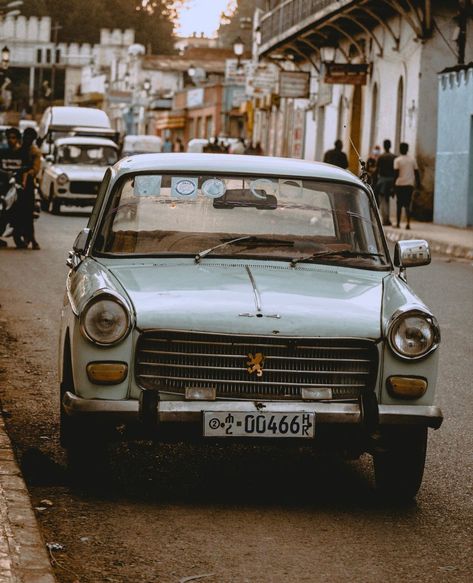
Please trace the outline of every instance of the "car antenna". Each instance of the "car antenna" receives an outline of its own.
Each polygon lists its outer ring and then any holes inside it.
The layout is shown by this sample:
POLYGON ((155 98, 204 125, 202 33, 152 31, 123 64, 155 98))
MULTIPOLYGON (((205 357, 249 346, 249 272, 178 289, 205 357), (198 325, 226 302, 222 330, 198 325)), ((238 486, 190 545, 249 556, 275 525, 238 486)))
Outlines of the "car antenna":
MULTIPOLYGON (((361 157, 351 138, 349 134, 349 139, 350 143, 358 158, 358 159, 361 169, 359 177, 361 180, 367 184, 370 184, 370 178, 368 173, 366 169, 366 163, 361 157)), ((346 125, 344 127, 346 130, 346 125)))

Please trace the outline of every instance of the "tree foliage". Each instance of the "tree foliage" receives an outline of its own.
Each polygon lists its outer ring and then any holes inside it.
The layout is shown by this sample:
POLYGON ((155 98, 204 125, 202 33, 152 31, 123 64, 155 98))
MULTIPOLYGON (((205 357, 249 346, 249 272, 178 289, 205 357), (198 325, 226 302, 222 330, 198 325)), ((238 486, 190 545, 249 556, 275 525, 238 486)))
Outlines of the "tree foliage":
POLYGON ((50 16, 53 24, 57 24, 61 27, 58 31, 58 42, 79 42, 98 43, 100 39, 100 28, 119 29, 131 28, 135 29, 135 41, 144 45, 154 53, 167 53, 173 51, 173 32, 175 13, 173 0, 25 0, 21 12, 26 16, 50 16))

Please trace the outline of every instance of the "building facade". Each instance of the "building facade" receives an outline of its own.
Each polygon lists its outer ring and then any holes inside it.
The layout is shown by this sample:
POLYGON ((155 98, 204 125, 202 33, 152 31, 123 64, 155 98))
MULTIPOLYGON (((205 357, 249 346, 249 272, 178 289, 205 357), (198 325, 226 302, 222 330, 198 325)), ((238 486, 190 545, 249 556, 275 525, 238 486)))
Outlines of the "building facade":
POLYGON ((409 143, 411 153, 416 156, 421 172, 423 188, 417 211, 418 218, 431 219, 433 203, 437 124, 437 73, 461 59, 467 62, 473 59, 473 22, 466 12, 469 2, 440 0, 357 0, 269 0, 258 22, 258 57, 277 63, 281 70, 305 71, 311 74, 310 88, 304 99, 281 99, 280 103, 271 107, 266 135, 269 149, 287 155, 291 149, 285 128, 296 128, 287 119, 304 117, 304 142, 301 154, 308 159, 321 160, 325 151, 331 148, 336 139, 341 139, 349 156, 350 170, 358 172, 358 152, 365 160, 374 146, 389 138, 396 153, 400 142, 409 143), (331 52, 334 58, 333 62, 325 62, 323 57, 331 52))

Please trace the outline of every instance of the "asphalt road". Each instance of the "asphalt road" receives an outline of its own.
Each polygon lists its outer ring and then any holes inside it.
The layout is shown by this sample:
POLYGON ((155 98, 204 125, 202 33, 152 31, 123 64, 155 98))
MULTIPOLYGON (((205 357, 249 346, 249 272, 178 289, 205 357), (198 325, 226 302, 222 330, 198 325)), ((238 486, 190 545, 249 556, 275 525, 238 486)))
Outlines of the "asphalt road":
POLYGON ((58 443, 58 403, 56 365, 58 325, 66 272, 65 260, 76 233, 85 224, 86 216, 74 213, 58 217, 43 213, 36 226, 41 251, 0 249, 0 395, 7 417, 7 424, 33 500, 45 541, 63 544, 63 550, 54 553, 58 582, 174 583, 199 580, 205 583, 362 582, 471 582, 473 578, 473 438, 472 343, 473 317, 473 264, 435 256, 432 266, 410 270, 409 281, 438 315, 443 335, 437 402, 443 409, 446 421, 438 432, 431 432, 425 478, 416 504, 400 508, 381 504, 373 494, 372 471, 369 456, 353 463, 313 456, 306 451, 259 449, 239 446, 228 449, 177 444, 158 447, 146 442, 112 449, 109 481, 102 488, 81 488, 69 481, 64 468, 64 455, 58 443))

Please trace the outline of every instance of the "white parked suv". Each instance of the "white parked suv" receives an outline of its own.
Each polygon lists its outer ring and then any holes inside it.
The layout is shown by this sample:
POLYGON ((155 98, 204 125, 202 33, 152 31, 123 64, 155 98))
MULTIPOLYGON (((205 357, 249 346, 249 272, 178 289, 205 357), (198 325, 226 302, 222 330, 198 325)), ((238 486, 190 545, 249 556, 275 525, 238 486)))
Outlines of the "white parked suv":
POLYGON ((107 167, 113 165, 118 159, 118 146, 111 140, 103 138, 81 137, 59 138, 54 145, 54 152, 45 158, 45 164, 40 181, 40 187, 41 205, 43 210, 48 210, 54 214, 59 214, 61 205, 74 206, 89 206, 95 203, 96 196, 107 167))

